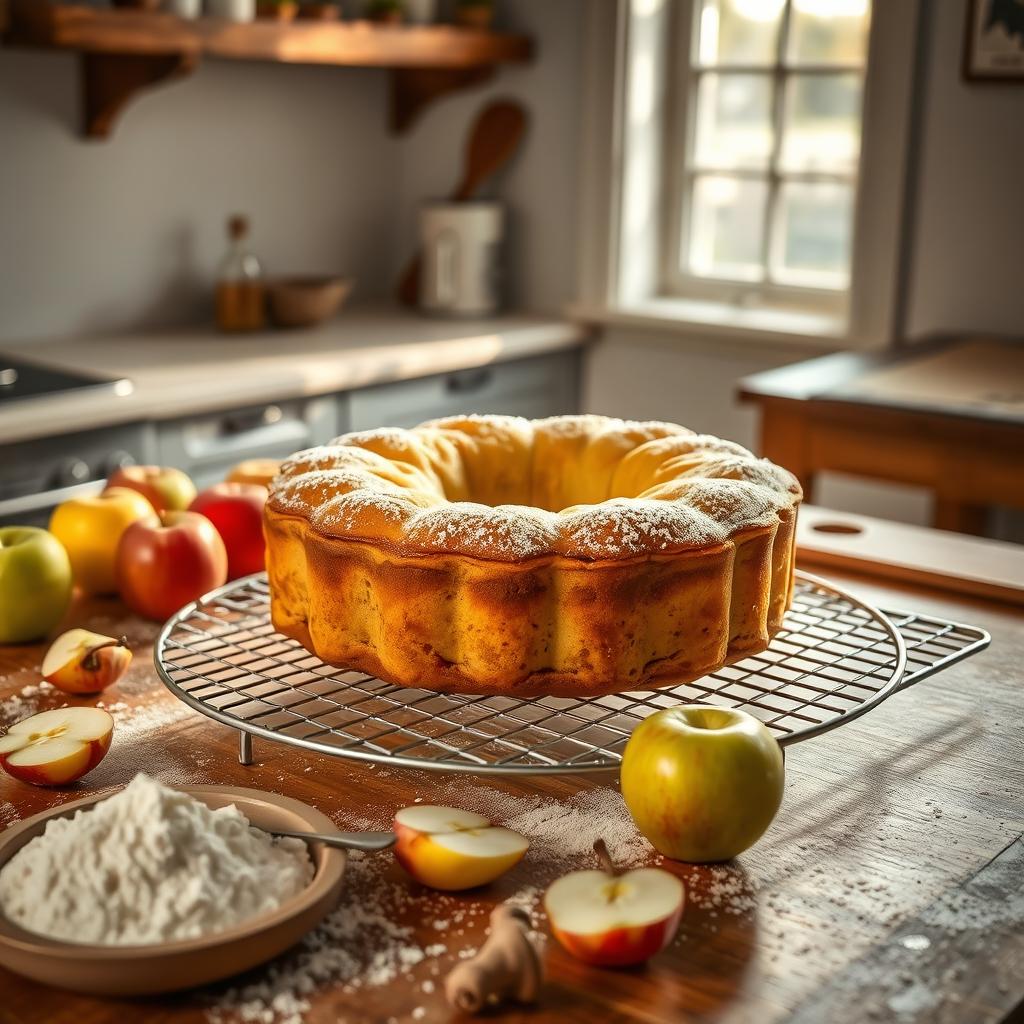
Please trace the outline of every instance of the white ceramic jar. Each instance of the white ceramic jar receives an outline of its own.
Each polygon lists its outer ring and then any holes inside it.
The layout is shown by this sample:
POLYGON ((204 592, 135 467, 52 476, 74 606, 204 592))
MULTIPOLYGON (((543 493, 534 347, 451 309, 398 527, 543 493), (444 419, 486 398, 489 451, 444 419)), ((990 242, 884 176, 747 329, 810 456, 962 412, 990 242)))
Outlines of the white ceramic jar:
POLYGON ((499 278, 501 245, 504 233, 505 208, 498 202, 428 203, 420 210, 420 237, 422 253, 422 269, 420 285, 420 305, 424 310, 441 315, 463 316, 482 315, 496 311, 500 304, 499 278))
POLYGON ((206 0, 206 6, 207 12, 210 16, 236 22, 245 22, 254 20, 256 15, 256 0, 206 0))
POLYGON ((202 13, 202 0, 164 0, 163 6, 164 10, 181 18, 190 20, 199 18, 202 13))
POLYGON ((436 0, 405 0, 405 5, 407 20, 413 24, 429 24, 436 21, 438 4, 436 0))

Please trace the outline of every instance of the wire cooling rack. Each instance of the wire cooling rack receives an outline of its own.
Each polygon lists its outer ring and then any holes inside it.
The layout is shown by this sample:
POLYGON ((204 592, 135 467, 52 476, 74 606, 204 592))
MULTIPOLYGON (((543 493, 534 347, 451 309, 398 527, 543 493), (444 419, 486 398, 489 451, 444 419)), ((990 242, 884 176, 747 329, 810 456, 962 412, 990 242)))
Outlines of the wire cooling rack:
POLYGON ((240 731, 240 760, 251 764, 253 735, 330 755, 411 767, 485 774, 550 774, 615 769, 632 730, 649 714, 680 703, 701 703, 744 709, 761 719, 783 745, 813 737, 854 719, 897 691, 986 647, 991 638, 981 629, 909 612, 880 611, 819 578, 798 573, 794 604, 769 649, 695 681, 666 688, 583 699, 453 695, 398 687, 366 674, 330 667, 271 627, 267 579, 261 574, 233 582, 183 609, 166 624, 157 642, 155 661, 162 680, 177 697, 203 714, 240 731))

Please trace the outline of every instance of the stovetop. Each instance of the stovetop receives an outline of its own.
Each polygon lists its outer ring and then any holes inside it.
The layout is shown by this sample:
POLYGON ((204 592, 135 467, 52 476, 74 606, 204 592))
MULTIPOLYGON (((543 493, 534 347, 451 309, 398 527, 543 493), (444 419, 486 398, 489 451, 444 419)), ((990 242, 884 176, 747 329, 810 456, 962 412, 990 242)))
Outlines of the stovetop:
POLYGON ((89 389, 104 389, 117 394, 122 394, 131 389, 128 381, 99 377, 93 377, 51 368, 19 359, 13 359, 0 353, 0 406, 5 406, 13 402, 59 393, 89 389))

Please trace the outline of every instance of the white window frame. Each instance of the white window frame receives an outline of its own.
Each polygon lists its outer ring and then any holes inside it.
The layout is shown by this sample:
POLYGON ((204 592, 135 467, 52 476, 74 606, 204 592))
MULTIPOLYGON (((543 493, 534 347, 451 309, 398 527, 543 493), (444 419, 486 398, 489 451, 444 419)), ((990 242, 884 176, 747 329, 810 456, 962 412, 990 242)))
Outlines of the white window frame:
POLYGON ((719 335, 829 348, 872 348, 890 344, 899 330, 901 290, 905 282, 904 236, 907 167, 917 51, 918 0, 873 0, 863 98, 862 130, 848 291, 836 293, 776 284, 770 288, 706 279, 682 292, 665 288, 667 254, 683 212, 666 202, 668 177, 678 171, 678 156, 667 159, 670 104, 688 101, 673 74, 688 73, 689 61, 670 61, 668 47, 680 45, 677 24, 693 25, 692 0, 592 0, 588 6, 586 59, 579 299, 569 312, 589 321, 667 328, 679 334, 719 335))

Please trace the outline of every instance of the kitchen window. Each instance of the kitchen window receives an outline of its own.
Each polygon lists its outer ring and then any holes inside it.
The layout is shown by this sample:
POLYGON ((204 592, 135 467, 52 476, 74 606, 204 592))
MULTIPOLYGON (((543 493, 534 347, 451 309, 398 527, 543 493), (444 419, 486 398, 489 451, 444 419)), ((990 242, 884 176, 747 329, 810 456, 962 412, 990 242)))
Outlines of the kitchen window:
POLYGON ((860 122, 870 9, 869 0, 697 0, 681 20, 679 102, 668 107, 681 112, 669 129, 667 189, 672 227, 666 232, 665 293, 728 298, 742 306, 762 302, 769 296, 796 304, 809 300, 826 303, 848 290, 861 129, 860 122))
POLYGON ((652 321, 652 326, 699 325, 703 333, 766 334, 780 340, 865 347, 887 343, 898 329, 907 154, 913 129, 912 104, 920 25, 917 0, 888 4, 866 0, 620 0, 590 7, 595 11, 588 42, 588 89, 582 250, 586 261, 577 312, 605 321, 652 321), (599 167, 614 168, 602 181, 599 167))

